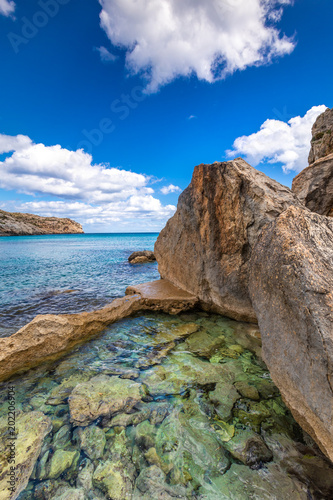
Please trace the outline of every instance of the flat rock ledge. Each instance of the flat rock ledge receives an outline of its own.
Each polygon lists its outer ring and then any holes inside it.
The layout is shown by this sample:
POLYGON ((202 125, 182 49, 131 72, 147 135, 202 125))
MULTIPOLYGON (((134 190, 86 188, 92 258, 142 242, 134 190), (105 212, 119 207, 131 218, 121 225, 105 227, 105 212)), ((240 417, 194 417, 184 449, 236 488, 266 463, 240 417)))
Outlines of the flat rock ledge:
POLYGON ((126 291, 126 296, 115 300, 104 308, 96 311, 69 315, 39 315, 31 322, 22 328, 18 332, 7 338, 0 339, 0 381, 6 380, 16 373, 25 371, 46 361, 52 361, 62 356, 71 350, 76 345, 84 342, 103 331, 107 326, 119 320, 141 311, 158 311, 172 314, 176 314, 193 309, 198 304, 198 299, 193 295, 176 287, 166 280, 159 280, 154 282, 129 287, 126 291))

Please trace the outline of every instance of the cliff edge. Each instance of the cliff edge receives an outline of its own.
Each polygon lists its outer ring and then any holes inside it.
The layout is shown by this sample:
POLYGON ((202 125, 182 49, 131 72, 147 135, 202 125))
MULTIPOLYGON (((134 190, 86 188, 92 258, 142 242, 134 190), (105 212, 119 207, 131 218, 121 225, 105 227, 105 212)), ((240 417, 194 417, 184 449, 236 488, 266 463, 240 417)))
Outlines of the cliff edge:
POLYGON ((44 217, 36 215, 23 213, 11 213, 0 210, 0 236, 38 235, 55 234, 84 234, 81 224, 68 218, 44 217))

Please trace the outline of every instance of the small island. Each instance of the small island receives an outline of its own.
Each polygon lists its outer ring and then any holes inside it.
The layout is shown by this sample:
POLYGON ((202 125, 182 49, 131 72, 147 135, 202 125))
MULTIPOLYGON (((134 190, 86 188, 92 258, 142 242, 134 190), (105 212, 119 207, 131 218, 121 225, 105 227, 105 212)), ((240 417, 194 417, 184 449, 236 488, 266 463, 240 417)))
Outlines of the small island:
POLYGON ((12 213, 0 210, 0 236, 13 236, 36 235, 65 234, 84 234, 81 224, 68 218, 46 217, 24 213, 12 213))

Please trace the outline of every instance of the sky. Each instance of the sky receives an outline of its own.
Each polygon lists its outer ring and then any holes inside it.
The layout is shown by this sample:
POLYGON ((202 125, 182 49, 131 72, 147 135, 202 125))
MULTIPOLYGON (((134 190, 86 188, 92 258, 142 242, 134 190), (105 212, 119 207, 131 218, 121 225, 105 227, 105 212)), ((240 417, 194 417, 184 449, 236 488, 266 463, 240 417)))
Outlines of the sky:
POLYGON ((290 187, 293 177, 307 165, 312 126, 317 116, 333 104, 332 86, 333 4, 331 0, 28 0, 0 0, 0 209, 72 218, 82 223, 85 232, 159 232, 175 211, 179 194, 190 182, 195 165, 229 160, 241 156, 260 171, 290 187))

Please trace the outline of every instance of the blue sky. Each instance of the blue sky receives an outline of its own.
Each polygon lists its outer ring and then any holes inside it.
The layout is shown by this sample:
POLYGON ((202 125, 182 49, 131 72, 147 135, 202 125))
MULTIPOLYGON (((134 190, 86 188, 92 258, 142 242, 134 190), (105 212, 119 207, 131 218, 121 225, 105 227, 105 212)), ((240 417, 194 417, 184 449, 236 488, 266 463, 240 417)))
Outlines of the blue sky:
POLYGON ((295 174, 306 166, 311 125, 325 106, 333 107, 332 89, 333 71, 331 60, 333 4, 330 0, 269 0, 266 12, 259 0, 188 0, 181 3, 174 0, 84 0, 0 1, 0 154, 0 207, 6 210, 71 217, 81 222, 87 232, 139 231, 159 231, 172 214, 180 191, 188 185, 195 165, 243 156, 254 166, 289 187, 295 174))

